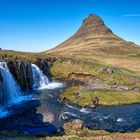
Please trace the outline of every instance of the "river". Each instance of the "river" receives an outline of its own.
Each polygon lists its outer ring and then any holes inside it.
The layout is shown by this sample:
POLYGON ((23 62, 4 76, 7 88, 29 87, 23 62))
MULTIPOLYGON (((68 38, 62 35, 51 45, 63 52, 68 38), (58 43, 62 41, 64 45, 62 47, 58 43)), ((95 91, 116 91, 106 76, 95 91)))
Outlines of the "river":
POLYGON ((72 104, 65 104, 61 103, 59 99, 59 94, 67 87, 61 87, 57 88, 53 88, 40 90, 34 90, 26 93, 33 96, 29 98, 28 99, 23 101, 8 108, 9 113, 1 118, 0 121, 0 128, 3 130, 12 128, 21 132, 26 132, 26 131, 31 134, 35 132, 45 131, 46 129, 50 129, 54 130, 59 128, 60 129, 62 128, 63 124, 73 119, 78 119, 82 120, 89 129, 96 130, 105 130, 109 132, 131 132, 135 131, 140 128, 140 104, 129 105, 113 106, 109 107, 105 106, 99 106, 95 109, 82 108, 76 105, 72 104), (62 118, 61 119, 61 114, 62 114, 68 119, 64 120, 62 118), (50 123, 48 128, 48 125, 47 120, 51 121, 51 125, 50 123), (40 111, 37 110, 40 108, 40 111))

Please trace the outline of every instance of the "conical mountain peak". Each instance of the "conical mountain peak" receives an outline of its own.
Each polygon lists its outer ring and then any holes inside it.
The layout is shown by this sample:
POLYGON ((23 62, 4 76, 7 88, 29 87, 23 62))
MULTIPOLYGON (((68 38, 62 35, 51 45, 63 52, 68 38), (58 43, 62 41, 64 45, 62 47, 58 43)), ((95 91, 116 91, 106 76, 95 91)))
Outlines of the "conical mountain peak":
POLYGON ((138 52, 140 51, 139 47, 136 44, 129 42, 126 41, 121 38, 113 33, 105 24, 103 20, 98 16, 94 14, 90 14, 87 18, 84 19, 81 26, 75 34, 65 41, 59 45, 55 48, 49 51, 50 52, 59 52, 59 55, 76 55, 80 53, 86 53, 89 55, 90 53, 99 54, 97 53, 104 54, 110 54, 114 55, 118 54, 121 55, 138 52))
POLYGON ((104 23, 102 19, 98 16, 94 14, 90 14, 85 20, 84 18, 82 25, 75 35, 78 36, 76 35, 80 36, 78 35, 85 35, 83 34, 87 35, 88 33, 101 34, 112 33, 112 32, 104 23))
POLYGON ((100 25, 104 25, 104 23, 102 19, 98 16, 94 14, 90 14, 84 21, 83 19, 83 26, 93 26, 100 25))

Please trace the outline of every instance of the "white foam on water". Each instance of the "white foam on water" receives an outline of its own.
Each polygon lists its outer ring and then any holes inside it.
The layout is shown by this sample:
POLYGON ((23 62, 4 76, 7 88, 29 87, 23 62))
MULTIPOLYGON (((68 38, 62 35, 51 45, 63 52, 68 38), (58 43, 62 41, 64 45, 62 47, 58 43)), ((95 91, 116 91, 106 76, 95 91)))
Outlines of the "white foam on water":
POLYGON ((105 115, 104 119, 109 119, 110 117, 110 115, 106 116, 105 115))
POLYGON ((3 99, 3 100, 1 99, 2 102, 4 100, 5 103, 14 102, 12 101, 20 97, 21 95, 21 93, 18 85, 15 80, 13 76, 10 72, 6 62, 2 61, 1 63, 0 61, 0 72, 2 76, 1 89, 1 95, 3 99))
POLYGON ((81 112, 82 113, 89 114, 90 112, 90 110, 85 108, 82 108, 80 109, 74 106, 67 104, 65 105, 71 109, 73 109, 81 112))
POLYGON ((81 112, 87 114, 91 113, 90 112, 89 110, 85 108, 81 108, 80 111, 81 112))
POLYGON ((77 107, 67 104, 65 105, 71 109, 78 110, 79 110, 77 107))
MULTIPOLYGON (((50 83, 47 85, 43 87, 45 90, 45 88, 48 89, 54 89, 64 87, 64 84, 62 83, 53 82, 51 83, 50 83)), ((39 89, 40 89, 40 88, 39 87, 39 89)), ((41 88, 41 89, 42 89, 43 88, 41 88)))
POLYGON ((31 64, 32 72, 33 83, 32 88, 36 90, 40 90, 45 89, 48 84, 49 84, 49 80, 47 76, 45 74, 44 75, 42 70, 41 72, 41 70, 37 65, 33 64, 31 64))
POLYGON ((126 120, 122 118, 118 118, 117 121, 118 122, 122 122, 126 121, 126 120))
POLYGON ((65 112, 61 114, 68 115, 75 117, 78 116, 76 114, 69 112, 65 112))
POLYGON ((60 88, 64 86, 64 84, 63 83, 55 82, 49 82, 49 81, 48 77, 44 74, 43 73, 43 72, 37 65, 33 64, 31 64, 32 72, 33 81, 33 85, 32 86, 34 90, 37 90, 50 89, 60 88))

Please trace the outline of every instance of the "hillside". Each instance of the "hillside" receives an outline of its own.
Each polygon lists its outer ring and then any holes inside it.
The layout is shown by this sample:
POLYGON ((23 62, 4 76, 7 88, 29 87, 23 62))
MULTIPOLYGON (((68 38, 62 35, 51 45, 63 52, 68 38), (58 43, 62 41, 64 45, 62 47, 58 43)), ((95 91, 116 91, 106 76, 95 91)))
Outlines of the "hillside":
POLYGON ((83 21, 82 25, 74 35, 64 42, 53 49, 47 52, 48 53, 52 53, 52 54, 56 52, 59 55, 65 55, 63 54, 70 55, 77 55, 81 53, 89 54, 90 55, 102 53, 100 54, 124 55, 135 53, 140 53, 140 48, 137 47, 139 46, 131 42, 128 42, 124 40, 116 35, 106 26, 101 18, 96 15, 92 14, 91 14, 83 21))
POLYGON ((54 48, 45 52, 41 53, 30 53, 20 52, 9 50, 0 50, 0 58, 3 59, 10 59, 15 60, 19 59, 31 61, 35 62, 37 58, 42 58, 51 57, 69 59, 73 59, 79 61, 84 61, 88 62, 101 64, 130 70, 135 72, 139 74, 140 72, 140 47, 132 42, 128 42, 124 40, 116 35, 106 26, 104 22, 99 16, 92 14, 91 14, 84 20, 81 26, 75 34, 67 40, 62 43, 54 48))
POLYGON ((99 104, 104 105, 117 105, 124 104, 139 103, 139 97, 140 85, 139 87, 140 79, 140 47, 134 43, 128 42, 114 34, 105 24, 103 20, 97 15, 91 14, 83 21, 82 25, 74 35, 56 47, 48 51, 44 52, 44 55, 48 57, 55 57, 56 59, 52 66, 50 70, 54 78, 68 80, 78 82, 78 85, 71 85, 66 91, 61 94, 61 100, 66 99, 81 106, 92 106, 94 96, 99 98, 99 104), (80 83, 85 83, 81 87, 79 83, 80 83), (78 92, 78 98, 76 97, 78 92))
POLYGON ((79 60, 84 60, 92 62, 96 62, 102 64, 110 65, 133 70, 137 72, 140 72, 140 60, 139 62, 140 56, 140 47, 132 42, 128 42, 124 40, 116 35, 107 27, 102 19, 96 15, 92 14, 91 14, 83 21, 82 25, 74 35, 64 42, 53 49, 50 50, 45 52, 46 55, 70 58, 75 58, 79 60))

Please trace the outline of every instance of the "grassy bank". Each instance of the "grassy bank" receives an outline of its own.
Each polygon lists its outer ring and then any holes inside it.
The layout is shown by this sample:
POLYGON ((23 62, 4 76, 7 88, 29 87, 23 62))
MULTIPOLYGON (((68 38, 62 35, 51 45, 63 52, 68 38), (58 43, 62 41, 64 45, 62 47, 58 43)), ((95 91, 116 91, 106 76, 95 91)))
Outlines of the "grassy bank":
POLYGON ((84 107, 89 106, 92 104, 92 100, 94 97, 98 97, 99 99, 99 104, 102 105, 110 106, 115 105, 132 104, 136 103, 140 103, 140 92, 136 91, 123 91, 105 90, 98 90, 94 89, 88 90, 82 86, 72 86, 68 88, 61 94, 61 99, 65 98, 69 100, 71 102, 79 105, 84 107))
POLYGON ((46 136, 42 136, 36 137, 18 134, 19 133, 15 131, 15 132, 6 131, 0 132, 1 140, 9 140, 7 139, 20 140, 18 139, 23 140, 133 140, 137 139, 136 140, 140 138, 140 132, 126 133, 125 134, 121 133, 109 133, 105 131, 100 130, 96 130, 82 129, 83 130, 79 130, 75 131, 71 130, 65 133, 65 135, 61 136, 51 136, 53 137, 46 136))
MULTIPOLYGON (((123 133, 106 133, 104 132, 103 134, 103 131, 91 131, 89 130, 88 132, 82 131, 84 132, 77 132, 77 135, 67 135, 60 137, 54 137, 44 138, 44 139, 51 140, 139 140, 140 136, 140 133, 139 132, 129 133, 121 134, 123 133)), ((43 140, 43 137, 42 139, 43 140)))
POLYGON ((77 73, 84 73, 94 75, 94 76, 99 78, 104 82, 111 85, 115 83, 119 85, 125 85, 129 87, 133 86, 134 87, 140 87, 140 79, 139 75, 135 75, 137 74, 133 71, 126 69, 122 69, 115 67, 111 67, 111 68, 113 72, 111 73, 106 72, 108 71, 104 71, 102 70, 106 68, 111 66, 95 63, 96 62, 83 61, 79 59, 73 58, 59 58, 58 60, 53 63, 53 65, 50 70, 54 78, 64 79, 68 79, 68 76, 72 73, 76 72, 77 73))

